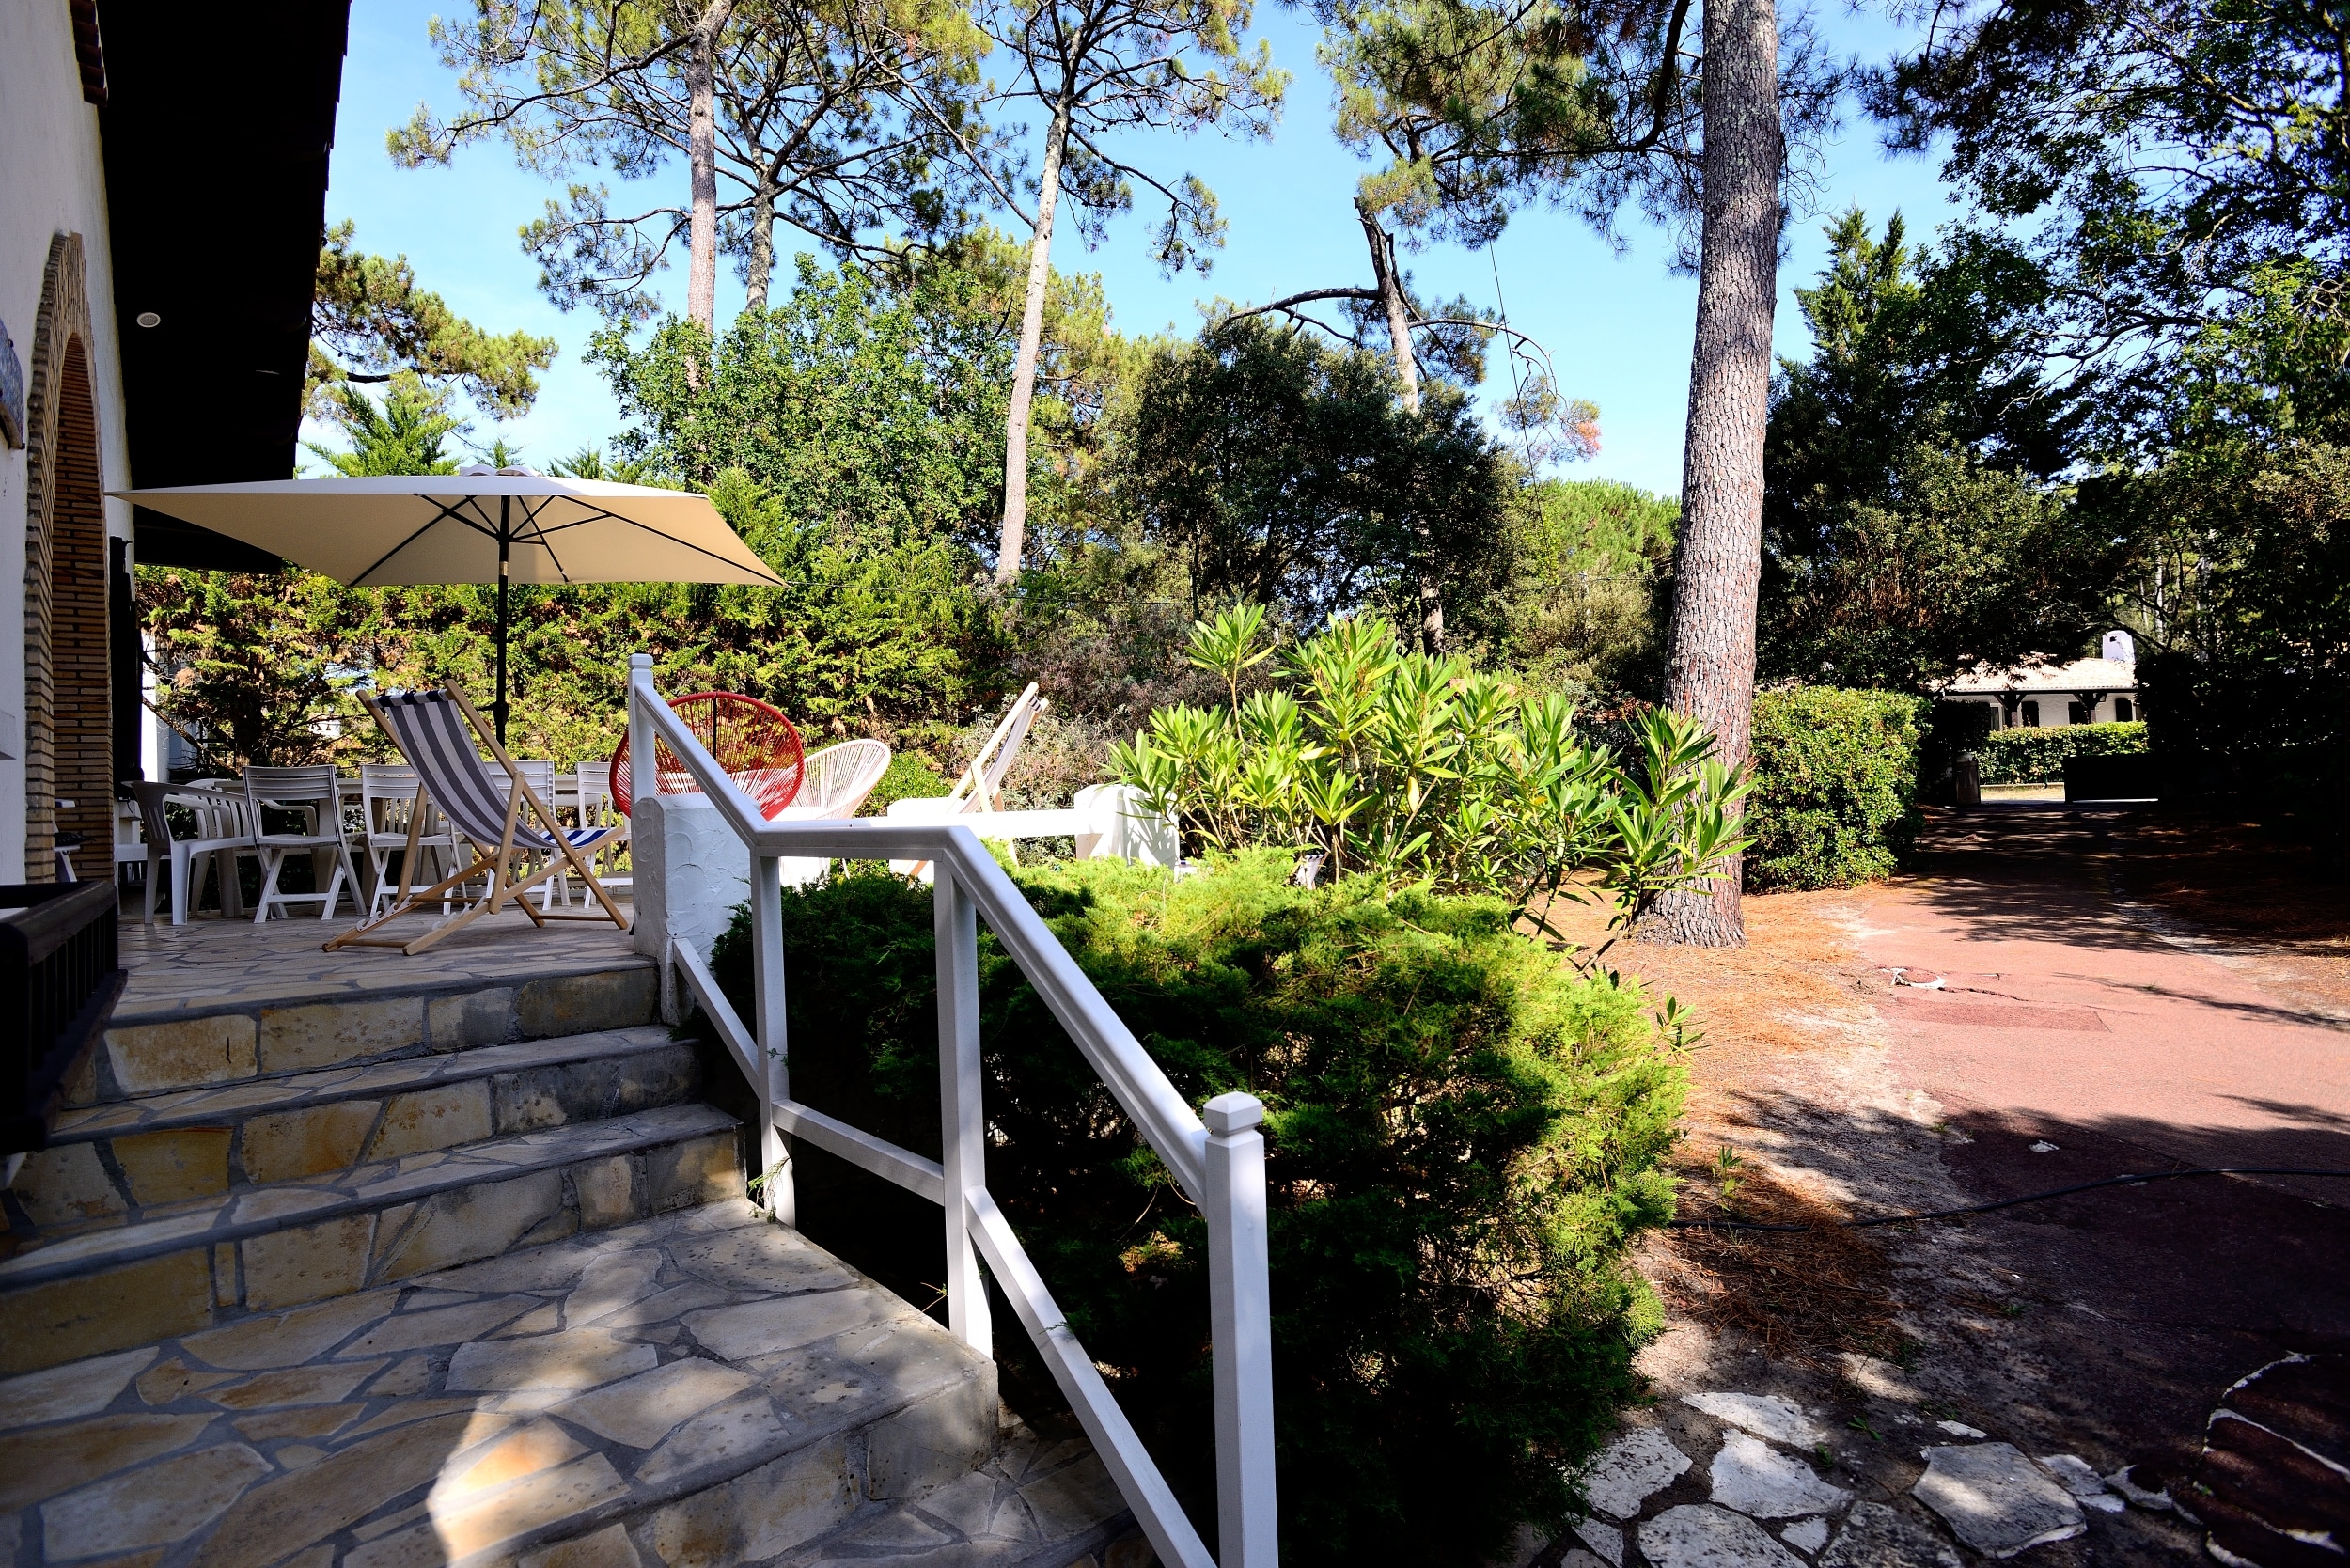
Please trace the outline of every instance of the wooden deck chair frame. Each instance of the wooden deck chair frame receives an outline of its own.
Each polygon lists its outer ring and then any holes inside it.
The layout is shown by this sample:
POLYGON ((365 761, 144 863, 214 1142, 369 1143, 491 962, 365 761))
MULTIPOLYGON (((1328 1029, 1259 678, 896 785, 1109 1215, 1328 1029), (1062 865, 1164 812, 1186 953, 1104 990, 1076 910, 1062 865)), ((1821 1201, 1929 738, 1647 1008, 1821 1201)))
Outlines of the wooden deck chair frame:
MULTIPOLYGON (((1003 780, 1034 723, 1051 705, 1039 696, 1039 684, 1031 681, 1012 703, 946 798, 960 803, 951 813, 956 815, 1000 810, 1003 780)), ((920 876, 930 868, 930 861, 913 862, 909 876, 920 876)))
MULTIPOLYGON (((611 921, 625 933, 632 923, 602 886, 547 803, 526 782, 512 759, 452 678, 441 687, 509 780, 502 834, 495 853, 482 853, 477 845, 474 864, 429 887, 415 888, 412 882, 432 770, 421 758, 406 757, 420 774, 416 808, 411 811, 410 847, 404 857, 400 899, 384 913, 323 944, 327 951, 349 946, 393 947, 413 957, 478 919, 512 902, 540 928, 555 920, 611 921), (489 877, 488 896, 418 937, 408 941, 371 934, 401 916, 427 912, 424 906, 476 877, 489 877), (524 895, 568 866, 578 873, 603 909, 574 914, 536 909, 524 895), (525 808, 535 813, 540 823, 552 849, 516 838, 525 827, 525 808), (535 872, 509 881, 517 861, 537 853, 548 853, 547 863, 535 872)), ((371 717, 399 748, 400 739, 379 708, 379 698, 362 698, 371 717)))

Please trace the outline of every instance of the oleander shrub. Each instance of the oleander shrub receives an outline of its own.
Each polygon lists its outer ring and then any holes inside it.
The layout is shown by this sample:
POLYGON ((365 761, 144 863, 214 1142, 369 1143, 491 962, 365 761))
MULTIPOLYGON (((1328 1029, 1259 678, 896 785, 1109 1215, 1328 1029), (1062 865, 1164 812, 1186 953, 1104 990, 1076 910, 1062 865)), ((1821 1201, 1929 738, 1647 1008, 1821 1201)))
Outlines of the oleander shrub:
POLYGON ((2011 728, 1993 731, 1980 744, 1981 781, 1985 784, 2050 783, 2062 780, 2065 761, 2072 758, 2143 754, 2148 750, 2146 723, 2140 721, 2049 728, 2011 728))
MULTIPOLYGON (((1387 896, 1369 877, 1299 888, 1287 852, 1244 852, 1187 879, 1113 860, 1012 869, 1015 883, 1190 1102, 1243 1088, 1265 1100, 1283 1558, 1292 1563, 1482 1563, 1500 1552, 1519 1521, 1558 1531, 1577 1504, 1570 1478, 1639 1388, 1631 1358, 1662 1320, 1657 1300, 1626 1262, 1631 1242, 1672 1215, 1674 1184, 1665 1167, 1686 1075, 1651 999, 1631 980, 1579 973, 1513 930, 1503 900, 1406 889, 1387 896)), ((1213 1459, 1204 1226, 1007 957, 982 931, 980 970, 988 1118, 987 1180, 1083 1341, 1211 1540, 1213 1459)), ((783 894, 793 1095, 931 1156, 939 1151, 932 895, 894 878, 865 873, 783 894)), ((885 1279, 938 1280, 939 1211, 865 1177, 811 1187, 819 1165, 800 1155, 799 1216, 810 1234, 885 1279), (913 1237, 918 1260, 885 1255, 913 1237)), ((723 985, 747 1007, 747 911, 714 956, 723 985)), ((995 1339, 1010 1379, 1021 1331, 999 1308, 995 1339)))
POLYGON ((1755 889, 1841 887, 1890 875, 1910 854, 1919 823, 1917 797, 1920 740, 1930 703, 1893 692, 1796 687, 1757 693, 1745 831, 1754 839, 1746 859, 1747 883, 1755 889))

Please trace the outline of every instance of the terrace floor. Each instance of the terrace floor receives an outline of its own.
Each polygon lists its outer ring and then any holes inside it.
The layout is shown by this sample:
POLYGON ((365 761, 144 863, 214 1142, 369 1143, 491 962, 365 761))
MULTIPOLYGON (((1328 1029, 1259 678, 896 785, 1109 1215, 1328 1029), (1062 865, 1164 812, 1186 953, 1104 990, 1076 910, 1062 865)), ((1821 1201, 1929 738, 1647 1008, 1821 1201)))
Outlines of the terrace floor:
MULTIPOLYGON (((113 1016, 116 1025, 155 1023, 298 999, 307 1002, 395 990, 404 993, 462 990, 644 966, 650 963, 635 953, 630 934, 604 923, 556 921, 540 930, 517 910, 487 916, 422 954, 411 957, 390 948, 353 948, 326 952, 321 945, 359 922, 298 916, 256 926, 251 920, 202 917, 177 928, 161 919, 151 928, 140 923, 134 901, 126 900, 120 937, 121 962, 131 977, 113 1016)), ((393 927, 410 937, 430 929, 419 917, 393 927)))

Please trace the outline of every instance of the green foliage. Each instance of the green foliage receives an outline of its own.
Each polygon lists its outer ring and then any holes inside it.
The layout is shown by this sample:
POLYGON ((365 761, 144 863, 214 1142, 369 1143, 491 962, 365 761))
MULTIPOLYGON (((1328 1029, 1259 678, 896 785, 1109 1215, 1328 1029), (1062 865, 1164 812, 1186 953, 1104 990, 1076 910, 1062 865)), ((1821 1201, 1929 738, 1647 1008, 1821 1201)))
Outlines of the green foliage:
POLYGON ((2034 330, 2054 368, 2093 366, 2100 373, 2096 425, 2110 451, 2166 445, 2189 379, 2204 371, 2266 373, 2237 329, 2266 336, 2280 285, 2292 284, 2291 330, 2314 353, 2295 353, 2304 388, 2339 400, 2350 243, 2350 99, 2345 98, 2350 13, 2308 0, 2112 0, 2094 6, 2060 1, 2049 6, 1978 8, 1932 29, 1915 54, 1877 78, 1872 107, 1893 122, 1900 146, 1944 152, 1944 178, 1975 200, 1975 243, 2005 250, 2043 277, 2047 293, 2034 330))
POLYGON ((1817 286, 1795 290, 1816 343, 1810 363, 1782 362, 1766 438, 1765 563, 1759 636, 1763 674, 1905 691, 1981 661, 2001 666, 2082 641, 2107 615, 2105 601, 2120 560, 2111 536, 2088 527, 2046 477, 2064 465, 2065 400, 2043 394, 2014 295, 2022 286, 1973 252, 1920 259, 1910 253, 1898 214, 1876 242, 1856 209, 1828 227, 1835 251, 1817 286))
MULTIPOLYGON (((420 288, 405 255, 387 259, 353 249, 354 224, 347 220, 328 228, 321 250, 314 287, 307 390, 312 412, 337 418, 349 409, 348 401, 321 400, 321 390, 352 381, 380 382, 400 375, 417 378, 436 392, 461 387, 477 405, 501 419, 528 412, 538 393, 537 374, 554 363, 556 342, 518 330, 505 335, 489 334, 453 312, 439 295, 420 288)), ((420 470, 369 470, 373 472, 431 472, 420 470)))
POLYGON ((1544 479, 1522 487, 1512 507, 1513 572, 1507 635, 1495 653, 1539 686, 1586 693, 1605 702, 1652 689, 1660 672, 1660 589, 1667 576, 1679 522, 1678 502, 1618 481, 1544 479))
POLYGON ((1196 344, 1164 348, 1142 371, 1122 448, 1120 479, 1146 538, 1184 561, 1195 606, 1237 599, 1270 604, 1299 625, 1310 626, 1377 598, 1398 604, 1431 562, 1442 588, 1449 628, 1492 628, 1509 569, 1507 463, 1459 395, 1433 386, 1418 415, 1401 407, 1390 365, 1371 353, 1333 350, 1308 334, 1250 318, 1212 326, 1196 344))
POLYGON ((936 764, 922 753, 903 750, 895 752, 860 814, 870 816, 885 816, 889 806, 903 798, 933 798, 947 794, 950 786, 936 764))
POLYGON ((1174 812, 1188 843, 1222 853, 1262 846, 1322 854, 1326 872, 1501 895, 1524 917, 1552 896, 1583 897, 1576 874, 1586 872, 1619 903, 1616 930, 1630 928, 1658 894, 1684 885, 1736 850, 1729 815, 1744 786, 1712 756, 1712 741, 1682 715, 1653 710, 1633 727, 1633 766, 1577 734, 1571 707, 1559 694, 1531 695, 1457 658, 1401 652, 1392 624, 1371 616, 1336 620, 1288 651, 1284 683, 1240 696, 1242 675, 1268 656, 1262 611, 1251 605, 1194 627, 1192 661, 1224 684, 1230 699, 1219 710, 1178 704, 1154 711, 1145 730, 1111 751, 1110 769, 1159 809, 1174 812))
MULTIPOLYGON (((1067 862, 1011 873, 1063 944, 1191 1104, 1239 1088, 1265 1100, 1284 1559, 1308 1565, 1381 1560, 1470 1565, 1496 1556, 1518 1520, 1556 1532, 1577 1505, 1569 1479, 1637 1390, 1631 1355, 1662 1324, 1659 1305, 1625 1260, 1631 1241, 1672 1214, 1673 1182, 1665 1169, 1685 1074, 1637 983, 1573 974, 1512 931, 1503 903, 1408 890, 1390 900, 1363 880, 1308 891, 1290 882, 1288 856, 1257 853, 1184 880, 1115 861, 1067 862)), ((989 933, 981 933, 980 991, 990 1133, 987 1181, 1076 1331, 1183 1496, 1204 1501, 1211 1476, 1204 1227, 989 933)), ((795 1097, 933 1156, 939 1131, 931 894, 869 874, 782 895, 795 1097)), ((870 1183, 800 1200, 804 1223, 826 1244, 879 1268, 890 1196, 870 1183)), ((723 986, 748 1005, 747 910, 713 955, 723 986)), ((912 1276, 936 1279, 934 1208, 912 1276)))
POLYGON ((444 400, 430 393, 415 377, 396 377, 380 404, 347 381, 326 387, 323 398, 330 417, 342 428, 350 449, 341 452, 316 443, 305 444, 341 475, 349 478, 454 474, 458 459, 446 451, 445 442, 459 428, 457 420, 446 413, 444 400))
MULTIPOLYGON (((882 236, 921 242, 956 229, 1003 149, 1000 136, 978 118, 979 58, 987 46, 965 8, 947 0, 741 0, 727 9, 711 49, 714 171, 720 182, 719 247, 741 259, 752 309, 765 306, 779 221, 842 255, 887 253, 882 236)), ((691 34, 711 9, 638 0, 551 0, 525 7, 481 5, 464 21, 431 19, 430 33, 466 108, 446 120, 425 107, 386 137, 392 159, 405 167, 447 163, 464 143, 503 138, 524 168, 551 181, 601 169, 638 181, 624 214, 611 211, 609 186, 575 179, 521 235, 540 267, 540 287, 563 308, 590 304, 611 321, 651 319, 661 308, 650 284, 687 226, 688 179, 677 165, 689 142, 691 34), (639 204, 648 186, 667 197, 639 204)))
POLYGON ((2060 728, 2010 728, 1992 731, 1980 745, 1981 781, 1985 784, 2043 783, 2061 780, 2065 761, 2071 758, 2142 754, 2148 750, 2148 728, 2144 721, 2069 726, 2060 728))
POLYGON ((827 271, 802 255, 792 293, 772 312, 744 311, 713 343, 691 322, 670 320, 637 348, 617 328, 598 335, 593 351, 634 428, 617 445, 693 488, 707 488, 730 468, 748 474, 791 526, 823 531, 852 548, 942 541, 982 541, 988 537, 1000 483, 1010 344, 967 275, 944 270, 928 273, 910 290, 892 290, 857 267, 827 271))
POLYGON ((1745 863, 1748 885, 1755 889, 1845 886, 1888 876, 1906 859, 1920 823, 1916 803, 1921 730, 1932 705, 1924 699, 1890 692, 1801 687, 1757 692, 1752 742, 1753 789, 1747 799, 1745 826, 1754 837, 1745 863))

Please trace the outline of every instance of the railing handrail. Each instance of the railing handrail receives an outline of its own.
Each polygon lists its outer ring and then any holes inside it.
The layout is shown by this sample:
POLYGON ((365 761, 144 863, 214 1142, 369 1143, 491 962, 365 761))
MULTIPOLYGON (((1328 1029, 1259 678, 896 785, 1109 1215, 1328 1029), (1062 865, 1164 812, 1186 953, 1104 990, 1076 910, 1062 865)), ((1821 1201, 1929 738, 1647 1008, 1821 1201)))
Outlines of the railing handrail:
POLYGON ((1046 1005, 1143 1133, 1192 1202, 1200 1202, 1208 1129, 1020 893, 971 828, 948 820, 844 819, 768 822, 752 799, 723 772, 664 702, 649 706, 655 727, 753 853, 784 857, 865 860, 915 859, 948 864, 1046 1005))
MULTIPOLYGON (((1219 1096, 1196 1114, 965 823, 901 819, 769 821, 659 697, 647 655, 631 657, 629 716, 666 742, 750 854, 756 1027, 748 1029, 691 947, 665 939, 665 962, 675 965, 760 1091, 762 1154, 769 1162, 768 1193, 778 1219, 797 1219, 782 1136, 796 1136, 943 1205, 947 1212, 949 1328, 982 1355, 993 1352, 979 1263, 983 1256, 1161 1559, 1177 1568, 1217 1567, 984 1185, 975 920, 980 916, 1207 1221, 1218 1521, 1222 1568, 1277 1568, 1265 1186, 1260 1102, 1244 1092, 1219 1096), (785 1033, 779 869, 785 859, 928 860, 936 868, 943 1161, 932 1162, 874 1137, 791 1099, 785 1033)), ((651 744, 632 750, 639 798, 651 799, 651 744)))

